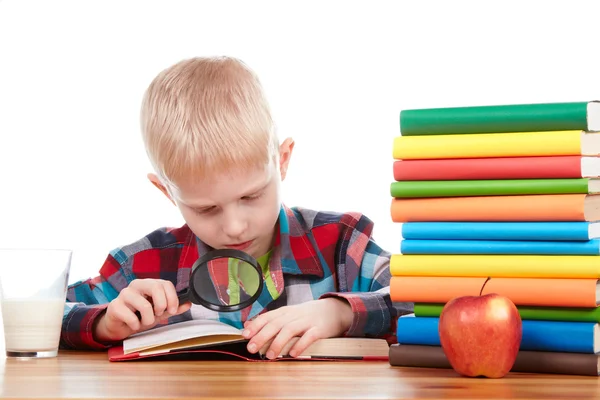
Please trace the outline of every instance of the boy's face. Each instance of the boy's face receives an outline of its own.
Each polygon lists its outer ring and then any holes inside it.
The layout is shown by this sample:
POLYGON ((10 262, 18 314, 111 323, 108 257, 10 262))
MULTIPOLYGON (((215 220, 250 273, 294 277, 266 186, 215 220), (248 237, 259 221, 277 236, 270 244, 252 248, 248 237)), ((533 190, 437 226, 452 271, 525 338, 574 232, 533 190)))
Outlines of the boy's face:
POLYGON ((233 173, 224 173, 199 182, 189 183, 178 183, 176 188, 169 193, 154 174, 149 175, 149 179, 166 194, 173 203, 177 205, 185 221, 198 238, 214 249, 229 248, 242 250, 256 258, 261 256, 271 249, 274 235, 274 228, 278 218, 281 204, 280 193, 280 183, 285 177, 293 146, 291 139, 287 139, 280 147, 279 166, 272 162, 263 169, 240 170, 233 173))

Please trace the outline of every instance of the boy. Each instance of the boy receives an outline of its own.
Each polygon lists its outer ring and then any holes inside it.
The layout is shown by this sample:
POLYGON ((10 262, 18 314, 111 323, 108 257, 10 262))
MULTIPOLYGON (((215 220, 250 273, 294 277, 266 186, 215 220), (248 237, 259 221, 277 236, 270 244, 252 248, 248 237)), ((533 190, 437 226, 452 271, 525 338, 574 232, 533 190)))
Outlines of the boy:
POLYGON ((175 323, 186 319, 215 318, 244 329, 249 351, 255 353, 272 341, 265 356, 275 358, 292 337, 301 337, 289 352, 291 357, 299 356, 315 339, 342 335, 387 337, 393 342, 397 316, 413 311, 410 303, 392 305, 389 295, 389 254, 376 245, 371 236, 373 225, 369 219, 357 213, 341 214, 286 207, 280 199, 280 184, 285 178, 294 145, 290 137, 279 144, 267 101, 258 78, 245 64, 232 57, 186 59, 161 72, 150 85, 143 100, 141 122, 144 143, 154 171, 148 178, 180 211, 187 224, 177 229, 164 228, 156 230, 137 242, 110 252, 97 277, 69 286, 60 346, 75 349, 104 349, 135 333, 166 323, 175 323), (176 292, 187 288, 191 265, 205 252, 215 248, 230 248, 242 250, 259 260, 265 279, 263 294, 253 305, 234 313, 218 313, 197 305, 178 304, 176 292))

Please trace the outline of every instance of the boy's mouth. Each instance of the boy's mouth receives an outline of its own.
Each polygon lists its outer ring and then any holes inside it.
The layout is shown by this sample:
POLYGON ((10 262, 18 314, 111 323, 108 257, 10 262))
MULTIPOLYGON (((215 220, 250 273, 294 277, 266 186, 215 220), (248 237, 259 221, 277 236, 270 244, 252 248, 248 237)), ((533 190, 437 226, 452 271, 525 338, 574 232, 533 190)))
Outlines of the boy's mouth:
POLYGON ((240 243, 232 244, 228 244, 224 246, 232 249, 243 250, 247 248, 252 244, 252 240, 249 241, 240 243))

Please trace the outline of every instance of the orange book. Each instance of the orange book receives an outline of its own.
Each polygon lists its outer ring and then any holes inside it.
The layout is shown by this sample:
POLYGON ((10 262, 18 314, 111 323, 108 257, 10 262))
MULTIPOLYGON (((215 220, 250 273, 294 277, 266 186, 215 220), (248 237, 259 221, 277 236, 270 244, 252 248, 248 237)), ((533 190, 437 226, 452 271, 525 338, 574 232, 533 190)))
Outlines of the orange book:
POLYGON ((484 295, 491 293, 496 293, 507 297, 516 305, 564 307, 595 307, 599 306, 600 288, 598 279, 552 278, 497 278, 445 277, 397 276, 392 276, 390 283, 390 294, 392 302, 445 303, 456 297, 484 295))
POLYGON ((553 194, 551 195, 523 195, 420 198, 393 198, 390 211, 393 222, 442 221, 593 221, 600 220, 600 195, 576 194, 553 194))
POLYGON ((483 277, 440 277, 418 276, 392 276, 390 282, 390 295, 393 302, 445 303, 453 298, 463 296, 478 296, 487 278, 483 277))

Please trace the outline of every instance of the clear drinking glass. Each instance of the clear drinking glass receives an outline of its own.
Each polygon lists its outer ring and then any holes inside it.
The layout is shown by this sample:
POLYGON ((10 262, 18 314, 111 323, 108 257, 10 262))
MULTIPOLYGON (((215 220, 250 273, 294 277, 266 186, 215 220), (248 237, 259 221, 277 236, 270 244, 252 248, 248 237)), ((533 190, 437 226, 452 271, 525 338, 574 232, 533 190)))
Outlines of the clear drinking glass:
POLYGON ((57 356, 71 260, 72 251, 60 249, 0 249, 0 298, 4 331, 6 356, 11 357, 38 358, 53 357, 57 356))

